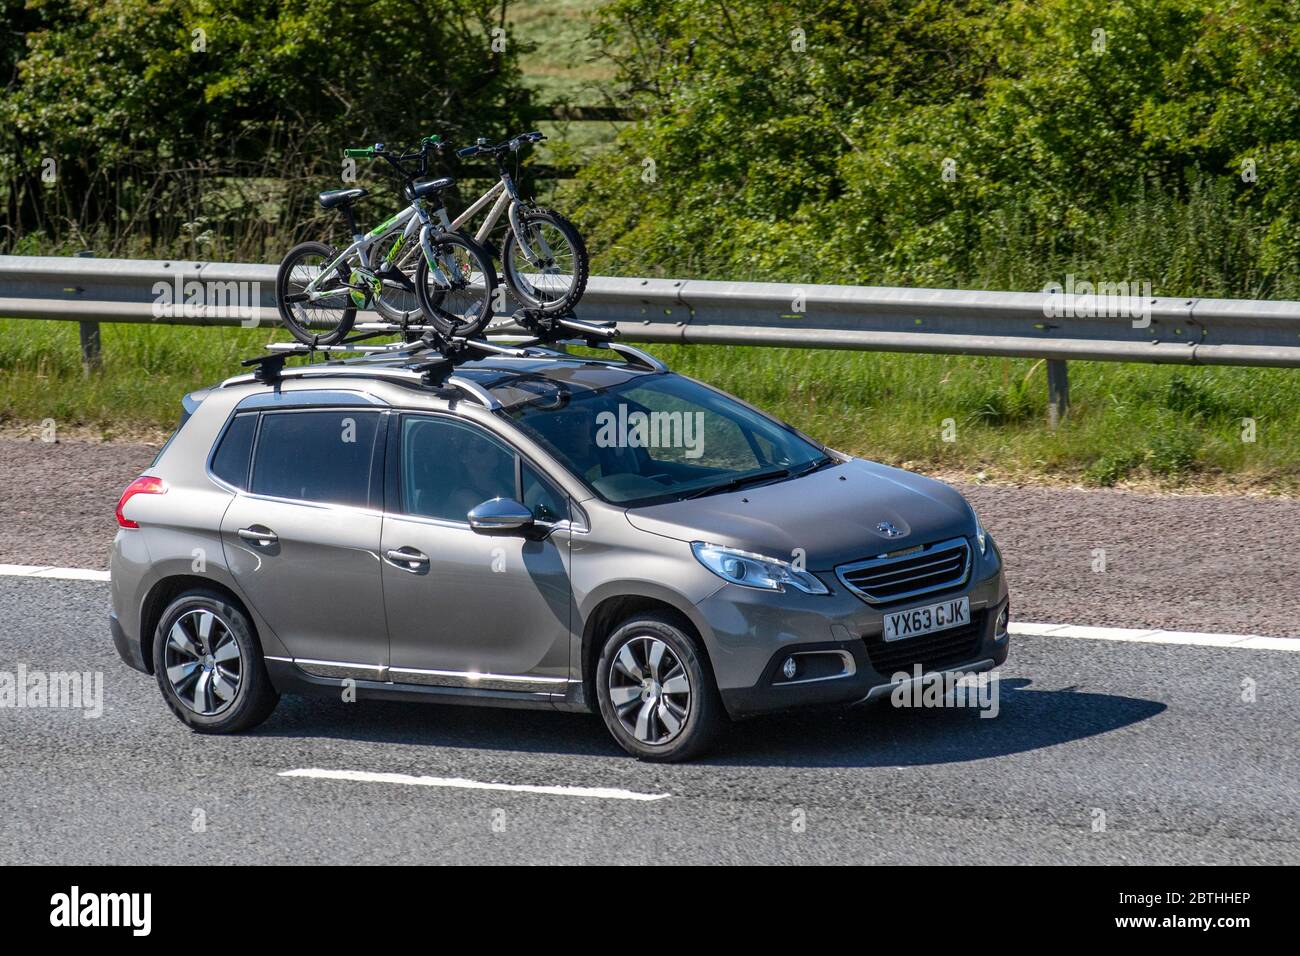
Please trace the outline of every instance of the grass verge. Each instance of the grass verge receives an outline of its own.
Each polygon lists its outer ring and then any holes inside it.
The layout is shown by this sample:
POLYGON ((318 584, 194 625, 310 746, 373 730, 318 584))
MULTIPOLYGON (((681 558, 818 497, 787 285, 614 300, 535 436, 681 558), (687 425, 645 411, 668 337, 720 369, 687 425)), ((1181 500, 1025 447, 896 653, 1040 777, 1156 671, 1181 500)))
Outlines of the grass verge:
MULTIPOLYGON (((1071 413, 1057 430, 1047 428, 1045 367, 1029 360, 733 347, 657 346, 650 349, 676 369, 734 393, 844 451, 926 471, 1018 481, 1058 481, 1103 487, 1128 484, 1300 494, 1300 377, 1290 370, 1176 367, 1071 362, 1071 413)), ((239 362, 284 332, 103 324, 103 370, 87 375, 80 366, 77 329, 74 323, 0 320, 0 425, 11 431, 52 419, 62 431, 110 440, 170 428, 177 418, 182 394, 240 372, 239 362)))

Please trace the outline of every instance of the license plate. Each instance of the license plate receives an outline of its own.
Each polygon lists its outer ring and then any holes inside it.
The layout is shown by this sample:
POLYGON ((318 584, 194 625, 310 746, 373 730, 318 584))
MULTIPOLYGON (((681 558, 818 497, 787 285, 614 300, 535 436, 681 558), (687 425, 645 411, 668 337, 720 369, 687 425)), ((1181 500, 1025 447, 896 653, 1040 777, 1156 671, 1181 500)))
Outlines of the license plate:
POLYGON ((884 641, 891 641, 928 634, 942 630, 970 624, 969 597, 963 597, 934 604, 885 614, 884 623, 884 641))

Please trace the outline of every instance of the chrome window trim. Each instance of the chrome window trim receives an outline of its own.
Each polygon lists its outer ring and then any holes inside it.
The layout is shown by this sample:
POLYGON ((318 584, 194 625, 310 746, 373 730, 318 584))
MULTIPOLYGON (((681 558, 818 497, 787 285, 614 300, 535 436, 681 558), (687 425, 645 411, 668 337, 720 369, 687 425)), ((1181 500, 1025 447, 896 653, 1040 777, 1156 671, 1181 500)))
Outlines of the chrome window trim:
POLYGON ((974 548, 966 537, 962 536, 922 546, 925 551, 935 551, 951 547, 965 547, 965 562, 960 577, 956 580, 890 596, 883 600, 872 597, 846 579, 846 574, 872 567, 887 567, 891 564, 919 556, 914 548, 903 549, 914 553, 891 556, 887 554, 868 559, 836 566, 835 573, 842 586, 866 602, 876 606, 899 603, 930 593, 935 593, 965 586, 970 580, 974 548))

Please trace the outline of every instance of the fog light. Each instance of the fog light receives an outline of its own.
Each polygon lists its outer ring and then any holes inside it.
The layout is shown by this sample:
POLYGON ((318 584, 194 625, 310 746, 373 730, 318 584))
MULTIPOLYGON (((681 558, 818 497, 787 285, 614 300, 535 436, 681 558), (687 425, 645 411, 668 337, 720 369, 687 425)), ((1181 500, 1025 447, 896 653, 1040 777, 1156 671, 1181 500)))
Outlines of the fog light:
POLYGON ((789 657, 784 663, 782 668, 782 672, 787 679, 793 679, 797 672, 797 664, 793 657, 789 657))
POLYGON ((1009 618, 1009 601, 1003 605, 995 623, 995 640, 999 641, 1003 640, 1007 637, 1009 618))

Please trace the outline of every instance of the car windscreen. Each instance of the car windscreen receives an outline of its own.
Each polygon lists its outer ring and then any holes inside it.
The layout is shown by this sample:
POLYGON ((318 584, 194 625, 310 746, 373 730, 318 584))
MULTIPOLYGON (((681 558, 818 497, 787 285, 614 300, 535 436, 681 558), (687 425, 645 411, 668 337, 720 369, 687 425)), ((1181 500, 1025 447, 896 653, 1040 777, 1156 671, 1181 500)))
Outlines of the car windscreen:
POLYGON ((558 382, 536 382, 536 396, 504 411, 519 427, 544 446, 606 501, 628 507, 708 494, 754 482, 777 480, 815 468, 829 460, 824 450, 801 437, 795 431, 714 390, 679 375, 643 375, 599 389, 571 389, 558 382))

